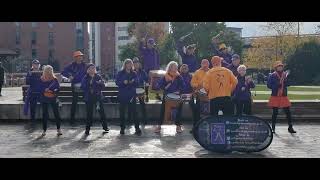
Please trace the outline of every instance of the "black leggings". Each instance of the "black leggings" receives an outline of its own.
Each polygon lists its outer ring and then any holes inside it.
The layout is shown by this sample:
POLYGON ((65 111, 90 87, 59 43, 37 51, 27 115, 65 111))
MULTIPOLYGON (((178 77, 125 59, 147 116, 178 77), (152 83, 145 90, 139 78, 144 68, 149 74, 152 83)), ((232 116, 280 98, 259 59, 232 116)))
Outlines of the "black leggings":
POLYGON ((128 121, 129 120, 134 122, 136 130, 137 129, 139 129, 139 121, 136 117, 136 102, 135 97, 131 103, 120 103, 119 107, 120 109, 120 125, 121 129, 125 129, 126 125, 125 112, 127 108, 128 121))
POLYGON ((75 88, 73 84, 72 85, 72 100, 71 113, 71 117, 70 122, 74 122, 75 120, 75 115, 78 101, 79 95, 79 93, 77 92, 75 92, 75 88))
MULTIPOLYGON (((200 102, 199 98, 196 98, 196 103, 194 103, 194 96, 192 96, 189 102, 189 105, 192 111, 193 119, 193 127, 200 119, 200 102)), ((177 116, 179 117, 183 117, 181 116, 182 112, 183 104, 182 105, 178 107, 178 113, 181 113, 177 116)))
POLYGON ((230 97, 216 97, 218 98, 211 99, 210 102, 210 114, 213 116, 218 116, 218 113, 220 109, 223 113, 223 115, 233 115, 233 108, 234 106, 230 97))
POLYGON ((92 126, 93 116, 93 112, 96 107, 97 103, 98 103, 99 108, 100 120, 103 128, 106 129, 108 127, 106 122, 106 118, 103 105, 103 101, 101 100, 97 100, 96 98, 92 98, 96 95, 92 95, 86 103, 87 118, 86 125, 86 130, 89 131, 91 126, 92 126))
MULTIPOLYGON (((292 126, 292 118, 291 114, 290 107, 285 107, 287 108, 283 108, 283 110, 286 115, 288 122, 289 127, 292 126)), ((275 107, 273 107, 272 122, 272 128, 275 129, 276 122, 279 108, 275 107)))
POLYGON ((142 118, 145 124, 147 122, 146 115, 146 109, 145 104, 144 97, 139 97, 139 102, 141 110, 140 108, 141 111, 142 117, 142 118))
POLYGON ((54 115, 56 122, 57 129, 60 129, 61 120, 58 108, 58 103, 55 101, 51 101, 53 102, 46 102, 42 103, 43 115, 43 130, 46 131, 47 129, 47 121, 49 118, 48 106, 51 105, 51 106, 53 110, 54 115))
POLYGON ((247 115, 251 115, 252 114, 251 105, 251 100, 244 100, 246 101, 241 100, 237 100, 236 102, 235 100, 236 106, 236 115, 238 116, 242 116, 243 113, 247 115))

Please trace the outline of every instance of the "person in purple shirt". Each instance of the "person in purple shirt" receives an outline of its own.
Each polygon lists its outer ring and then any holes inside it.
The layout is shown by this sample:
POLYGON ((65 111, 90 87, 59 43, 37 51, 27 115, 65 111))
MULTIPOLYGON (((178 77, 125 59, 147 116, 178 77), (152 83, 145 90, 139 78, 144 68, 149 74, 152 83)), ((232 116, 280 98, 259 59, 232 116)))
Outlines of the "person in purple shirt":
MULTIPOLYGON (((149 75, 149 72, 152 70, 159 70, 160 68, 160 56, 158 50, 155 48, 156 44, 154 39, 153 38, 149 38, 146 43, 144 38, 142 38, 142 39, 139 46, 139 51, 141 58, 142 56, 143 64, 143 68, 145 72, 149 75)), ((156 98, 160 100, 161 98, 159 94, 157 92, 156 97, 156 98)))
POLYGON ((121 135, 125 134, 125 129, 126 125, 125 114, 126 109, 128 109, 128 116, 127 116, 129 120, 134 121, 135 129, 135 134, 137 135, 141 135, 141 131, 139 126, 139 122, 137 118, 136 117, 136 88, 138 87, 138 83, 137 74, 134 72, 133 67, 133 63, 131 59, 126 59, 123 64, 122 70, 117 74, 116 81, 116 85, 119 87, 118 98, 120 104, 119 109, 120 107, 120 129, 121 127, 120 133, 121 135))
POLYGON ((40 92, 41 96, 40 97, 40 101, 42 105, 43 115, 43 131, 42 136, 46 136, 47 124, 47 120, 49 119, 48 106, 51 105, 53 109, 53 112, 55 117, 57 129, 57 134, 58 136, 62 135, 60 127, 61 120, 58 108, 57 93, 59 91, 60 87, 59 83, 53 72, 53 70, 52 66, 48 65, 46 65, 43 70, 43 73, 41 77, 40 84, 40 92))
POLYGON ((70 121, 71 125, 73 125, 75 121, 75 116, 76 108, 79 96, 80 86, 81 86, 81 82, 83 78, 86 74, 86 64, 83 59, 84 54, 81 51, 77 51, 73 53, 74 60, 75 61, 65 67, 61 74, 64 78, 62 79, 68 79, 68 81, 71 81, 72 93, 72 97, 71 116, 70 121))
POLYGON ((26 80, 26 84, 29 85, 28 92, 27 90, 27 95, 24 106, 24 114, 27 116, 30 108, 31 120, 31 125, 33 126, 35 122, 36 108, 38 100, 39 102, 40 96, 40 77, 42 73, 40 71, 40 62, 36 59, 32 61, 32 66, 31 70, 27 73, 26 80))
MULTIPOLYGON (((138 87, 144 89, 147 94, 147 92, 148 88, 145 88, 145 83, 149 82, 148 81, 148 76, 146 72, 142 69, 141 68, 141 63, 140 63, 138 58, 136 56, 134 59, 133 57, 134 69, 135 73, 136 71, 138 82, 138 87)), ((143 124, 146 125, 147 121, 146 112, 144 96, 139 98, 138 97, 140 106, 141 107, 142 119, 143 124)))
POLYGON ((177 43, 177 50, 182 59, 182 63, 188 65, 189 69, 189 72, 195 72, 199 67, 196 56, 195 55, 195 48, 196 50, 195 44, 189 45, 185 47, 183 40, 187 37, 186 36, 182 36, 177 43))
POLYGON ((232 57, 232 63, 226 67, 233 72, 234 76, 235 76, 237 77, 239 73, 238 72, 238 68, 240 64, 240 56, 238 54, 234 54, 232 57))
MULTIPOLYGON (((182 94, 181 93, 185 86, 182 76, 179 74, 178 70, 178 66, 177 62, 173 61, 172 61, 170 62, 169 62, 166 69, 166 73, 164 77, 160 79, 159 83, 157 84, 158 88, 162 89, 164 90, 163 95, 160 113, 160 118, 158 122, 158 126, 156 127, 154 132, 156 133, 160 133, 161 131, 161 126, 163 122, 164 118, 165 108, 165 98, 168 93, 182 94)), ((178 112, 175 124, 176 124, 176 132, 180 133, 182 132, 181 121, 181 117, 178 115, 182 114, 178 112)))
POLYGON ((244 112, 247 115, 251 115, 252 113, 251 106, 252 102, 251 91, 252 88, 255 88, 255 85, 251 77, 246 77, 246 66, 244 65, 240 65, 237 70, 238 70, 239 74, 237 77, 238 81, 238 83, 234 91, 233 96, 234 101, 236 105, 236 115, 241 117, 244 112))
MULTIPOLYGON (((192 76, 189 72, 189 70, 188 65, 184 64, 180 66, 180 74, 182 77, 184 82, 184 86, 182 90, 181 89, 181 94, 191 94, 193 93, 193 89, 191 85, 191 82, 192 76)), ((193 122, 196 122, 197 114, 196 110, 196 106, 194 102, 194 97, 193 94, 188 102, 192 111, 193 117, 193 122)), ((182 109, 183 105, 179 107, 178 112, 180 113, 179 117, 181 117, 182 109)))
POLYGON ((108 133, 109 131, 108 124, 107 126, 106 118, 103 105, 103 96, 102 91, 105 86, 104 82, 101 77, 101 76, 97 74, 95 65, 91 63, 87 67, 87 73, 84 78, 83 78, 81 83, 81 87, 84 93, 84 99, 86 103, 87 119, 86 126, 85 135, 89 135, 90 133, 90 128, 92 124, 93 115, 93 111, 95 107, 98 111, 100 115, 100 119, 104 132, 102 133, 108 133))
POLYGON ((230 54, 229 53, 227 48, 225 44, 223 42, 221 45, 220 43, 219 49, 219 53, 218 53, 221 58, 223 58, 222 65, 224 67, 228 67, 232 62, 232 55, 230 54))

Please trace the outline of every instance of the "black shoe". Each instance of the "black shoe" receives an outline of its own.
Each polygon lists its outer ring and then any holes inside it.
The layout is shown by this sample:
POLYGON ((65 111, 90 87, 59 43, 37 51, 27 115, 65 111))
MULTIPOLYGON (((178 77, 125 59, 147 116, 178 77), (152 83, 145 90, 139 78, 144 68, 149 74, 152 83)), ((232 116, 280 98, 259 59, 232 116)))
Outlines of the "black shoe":
POLYGON ((296 133, 296 131, 292 128, 294 127, 289 127, 288 130, 289 133, 296 133))
POLYGON ((120 132, 121 135, 124 135, 125 133, 125 129, 121 129, 120 132))
POLYGON ((105 127, 103 128, 104 132, 103 131, 104 134, 109 132, 109 128, 107 127, 105 127))
POLYGON ((141 128, 137 129, 136 128, 135 134, 139 136, 142 134, 141 130, 139 129, 141 128))

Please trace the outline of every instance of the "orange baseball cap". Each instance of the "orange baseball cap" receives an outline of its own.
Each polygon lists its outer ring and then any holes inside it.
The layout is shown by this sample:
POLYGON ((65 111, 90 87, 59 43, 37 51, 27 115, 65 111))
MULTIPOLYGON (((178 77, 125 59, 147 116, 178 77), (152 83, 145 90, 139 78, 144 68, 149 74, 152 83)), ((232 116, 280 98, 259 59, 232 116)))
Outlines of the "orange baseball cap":
POLYGON ((76 51, 73 53, 73 57, 82 56, 84 56, 84 54, 80 51, 76 51))
POLYGON ((279 66, 284 66, 284 65, 281 61, 277 61, 275 62, 273 67, 275 68, 279 66))

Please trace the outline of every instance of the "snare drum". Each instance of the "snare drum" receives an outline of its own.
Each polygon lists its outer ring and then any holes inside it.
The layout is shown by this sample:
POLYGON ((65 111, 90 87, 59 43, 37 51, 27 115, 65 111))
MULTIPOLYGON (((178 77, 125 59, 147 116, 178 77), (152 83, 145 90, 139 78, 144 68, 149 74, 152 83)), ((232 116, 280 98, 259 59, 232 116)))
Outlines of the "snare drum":
POLYGON ((157 85, 160 79, 165 76, 166 71, 160 70, 151 70, 149 73, 150 80, 150 84, 149 89, 150 87, 150 92, 158 92, 161 90, 157 88, 157 85))
POLYGON ((164 123, 167 124, 172 124, 170 123, 174 122, 178 106, 179 106, 182 100, 180 95, 172 93, 170 93, 166 95, 165 100, 165 112, 164 123))
POLYGON ((138 98, 144 97, 145 93, 145 90, 142 88, 136 88, 136 93, 137 97, 140 97, 138 98))
POLYGON ((77 92, 82 92, 81 85, 81 83, 75 83, 74 86, 74 91, 77 92))

